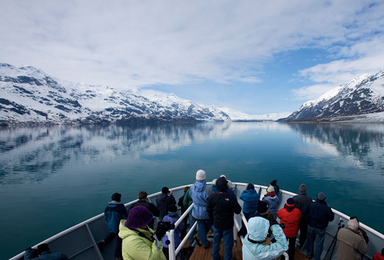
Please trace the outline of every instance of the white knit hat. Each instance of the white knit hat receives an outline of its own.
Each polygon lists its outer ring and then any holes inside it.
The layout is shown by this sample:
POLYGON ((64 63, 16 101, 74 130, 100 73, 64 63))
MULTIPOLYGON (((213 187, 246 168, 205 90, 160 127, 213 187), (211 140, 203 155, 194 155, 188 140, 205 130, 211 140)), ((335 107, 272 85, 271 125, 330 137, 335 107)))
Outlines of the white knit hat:
POLYGON ((206 175, 205 171, 200 169, 200 171, 199 169, 196 173, 196 180, 197 180, 201 181, 206 180, 206 175))

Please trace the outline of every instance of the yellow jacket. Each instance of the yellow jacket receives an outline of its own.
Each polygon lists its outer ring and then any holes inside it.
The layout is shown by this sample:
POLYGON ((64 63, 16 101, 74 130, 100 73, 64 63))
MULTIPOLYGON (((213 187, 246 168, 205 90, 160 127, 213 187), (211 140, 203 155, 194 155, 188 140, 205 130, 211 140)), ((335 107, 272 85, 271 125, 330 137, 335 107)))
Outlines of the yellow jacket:
POLYGON ((136 229, 146 236, 144 237, 140 236, 138 233, 133 230, 129 229, 125 226, 125 220, 121 220, 119 227, 119 237, 123 240, 122 245, 122 255, 124 260, 167 260, 163 252, 163 246, 160 240, 155 240, 152 238, 154 231, 148 227, 148 230, 144 229, 136 229))

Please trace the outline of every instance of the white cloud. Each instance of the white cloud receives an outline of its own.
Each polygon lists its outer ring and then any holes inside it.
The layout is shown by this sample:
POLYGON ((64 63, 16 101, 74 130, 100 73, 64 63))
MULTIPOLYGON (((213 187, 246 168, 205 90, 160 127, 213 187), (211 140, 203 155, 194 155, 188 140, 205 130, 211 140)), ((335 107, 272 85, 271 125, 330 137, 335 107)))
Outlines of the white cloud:
POLYGON ((193 84, 206 81, 219 83, 244 82, 252 84, 262 82, 260 77, 265 63, 273 61, 274 54, 304 48, 319 48, 329 50, 335 61, 307 68, 302 68, 301 75, 323 85, 314 85, 293 91, 298 97, 303 98, 319 94, 332 85, 344 84, 359 73, 374 70, 382 64, 384 52, 382 47, 384 28, 384 3, 380 1, 347 0, 329 1, 282 0, 276 1, 230 1, 224 0, 202 1, 154 1, 50 0, 3 1, 0 11, 0 61, 17 65, 30 64, 60 78, 92 84, 104 84, 120 87, 136 88, 157 84, 193 84))

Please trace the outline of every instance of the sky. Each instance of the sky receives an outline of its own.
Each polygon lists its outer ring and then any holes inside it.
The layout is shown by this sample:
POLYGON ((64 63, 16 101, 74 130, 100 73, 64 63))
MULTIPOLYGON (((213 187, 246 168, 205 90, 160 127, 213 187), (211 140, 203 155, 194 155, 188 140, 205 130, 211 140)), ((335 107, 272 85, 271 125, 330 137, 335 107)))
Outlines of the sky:
POLYGON ((48 74, 59 79, 89 84, 106 85, 120 89, 164 91, 200 104, 227 107, 253 115, 262 115, 272 113, 292 113, 307 101, 316 99, 329 90, 344 84, 363 74, 373 74, 384 68, 384 1, 356 0, 281 0, 271 1, 251 0, 231 1, 225 0, 195 1, 165 0, 160 1, 100 0, 0 0, 0 62, 18 66, 30 65, 42 70, 48 74))

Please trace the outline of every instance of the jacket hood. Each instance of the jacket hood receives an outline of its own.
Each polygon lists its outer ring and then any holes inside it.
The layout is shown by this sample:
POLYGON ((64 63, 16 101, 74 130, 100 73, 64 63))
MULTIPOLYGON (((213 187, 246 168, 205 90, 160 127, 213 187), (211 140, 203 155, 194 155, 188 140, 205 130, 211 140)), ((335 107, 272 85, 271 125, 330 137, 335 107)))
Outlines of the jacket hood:
POLYGON ((193 189, 198 192, 200 192, 204 191, 204 190, 206 186, 206 182, 204 181, 196 181, 194 185, 193 184, 193 189))
POLYGON ((250 239, 257 241, 263 241, 265 240, 268 233, 269 228, 270 224, 268 220, 262 217, 253 217, 249 219, 248 224, 248 231, 249 231, 248 235, 250 239))

